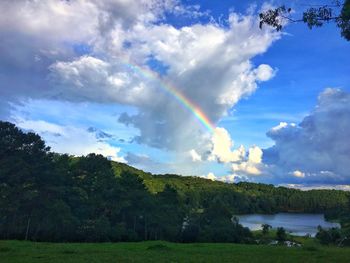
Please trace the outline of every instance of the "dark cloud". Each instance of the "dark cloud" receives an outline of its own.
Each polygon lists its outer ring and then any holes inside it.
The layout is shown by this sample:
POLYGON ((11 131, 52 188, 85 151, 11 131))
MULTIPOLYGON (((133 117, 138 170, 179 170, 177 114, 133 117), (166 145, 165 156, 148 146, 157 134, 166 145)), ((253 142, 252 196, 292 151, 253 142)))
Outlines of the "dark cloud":
POLYGON ((328 88, 319 95, 317 106, 299 125, 283 123, 276 127, 270 130, 266 135, 276 142, 273 147, 264 150, 264 163, 275 166, 280 170, 279 174, 283 173, 285 177, 290 176, 294 182, 307 182, 350 183, 349 162, 350 164, 350 143, 349 139, 350 123, 350 93, 339 89, 332 89, 328 88))
MULTIPOLYGON (((0 97, 0 120, 8 120, 10 113, 9 106, 7 101, 3 101, 0 97)), ((0 95, 1 97, 1 93, 0 95)))

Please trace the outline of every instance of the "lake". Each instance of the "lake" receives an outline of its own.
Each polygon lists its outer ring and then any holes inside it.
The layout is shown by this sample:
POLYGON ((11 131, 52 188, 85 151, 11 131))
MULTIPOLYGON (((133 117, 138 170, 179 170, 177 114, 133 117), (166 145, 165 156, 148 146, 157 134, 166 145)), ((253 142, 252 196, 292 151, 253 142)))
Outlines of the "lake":
POLYGON ((336 227, 340 228, 340 224, 326 221, 323 214, 315 214, 293 213, 279 213, 271 215, 263 214, 252 214, 242 215, 236 216, 239 218, 239 222, 244 226, 247 227, 251 230, 257 230, 261 229, 261 224, 268 224, 272 226, 272 228, 283 227, 289 232, 294 235, 303 236, 310 234, 311 236, 315 236, 317 232, 317 226, 320 225, 324 228, 336 227))

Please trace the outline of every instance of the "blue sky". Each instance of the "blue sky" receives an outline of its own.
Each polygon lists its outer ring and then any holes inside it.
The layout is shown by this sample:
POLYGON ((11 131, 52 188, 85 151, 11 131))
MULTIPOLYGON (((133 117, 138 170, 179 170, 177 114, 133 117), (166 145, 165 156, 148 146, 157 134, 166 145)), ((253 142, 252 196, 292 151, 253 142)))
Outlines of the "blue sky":
MULTIPOLYGON (((244 180, 302 187, 336 187, 350 185, 350 178, 345 166, 350 159, 350 143, 346 140, 350 122, 350 43, 340 36, 339 30, 331 24, 312 30, 301 24, 287 25, 281 34, 268 27, 259 30, 257 13, 269 4, 277 6, 284 1, 173 1, 153 0, 146 3, 139 1, 107 1, 81 0, 66 2, 51 0, 39 3, 3 1, 0 5, 7 13, 0 21, 0 36, 4 40, 0 47, 0 118, 14 122, 23 129, 38 132, 56 152, 84 155, 90 152, 100 153, 111 159, 129 164, 154 173, 176 173, 232 182, 244 180), (201 109, 215 123, 214 132, 208 131, 193 114, 159 88, 160 83, 169 83, 201 109), (139 74, 127 67, 131 63, 159 74, 158 79, 139 74)), ((294 1, 292 6, 297 17, 305 7, 303 1, 294 1)), ((322 4, 326 1, 314 1, 313 4, 322 4)))

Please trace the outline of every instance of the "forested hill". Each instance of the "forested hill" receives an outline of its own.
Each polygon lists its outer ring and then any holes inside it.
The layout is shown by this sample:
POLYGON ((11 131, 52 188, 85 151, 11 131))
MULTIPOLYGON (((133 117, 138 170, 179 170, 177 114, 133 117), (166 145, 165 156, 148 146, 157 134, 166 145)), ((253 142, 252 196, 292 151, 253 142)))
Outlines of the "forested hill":
POLYGON ((305 191, 283 187, 276 187, 271 184, 251 183, 247 182, 233 183, 227 183, 219 181, 215 181, 195 176, 183 176, 172 174, 154 175, 135 168, 123 163, 112 162, 112 165, 115 175, 119 176, 123 173, 134 174, 141 178, 150 193, 155 194, 163 191, 166 185, 176 190, 180 196, 190 202, 200 202, 194 205, 199 205, 204 206, 212 200, 217 199, 225 201, 237 213, 263 213, 286 212, 297 212, 324 213, 330 217, 339 210, 349 207, 350 192, 335 190, 313 190, 305 191))
POLYGON ((53 153, 38 134, 24 132, 11 123, 0 121, 0 239, 26 239, 44 241, 110 241, 163 240, 187 242, 201 241, 206 242, 252 242, 253 238, 249 230, 241 226, 237 220, 233 220, 233 215, 241 213, 271 213, 285 211, 312 212, 325 212, 329 217, 346 219, 350 214, 349 192, 326 190, 303 191, 268 185, 247 183, 231 184, 194 177, 185 177, 174 175, 153 175, 121 163, 112 162, 100 155, 92 154, 82 157, 75 157, 53 153))

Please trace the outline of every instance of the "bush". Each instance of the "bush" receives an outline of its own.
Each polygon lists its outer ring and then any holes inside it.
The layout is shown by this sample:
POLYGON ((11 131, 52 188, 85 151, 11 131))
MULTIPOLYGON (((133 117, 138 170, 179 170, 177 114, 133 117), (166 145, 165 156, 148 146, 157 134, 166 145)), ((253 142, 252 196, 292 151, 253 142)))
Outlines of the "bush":
POLYGON ((285 241, 287 238, 286 232, 284 228, 282 227, 278 227, 277 230, 276 235, 276 239, 281 242, 285 241))
POLYGON ((316 238, 321 242, 319 243, 327 245, 330 244, 337 244, 341 241, 342 237, 341 234, 340 229, 336 228, 331 228, 327 230, 324 229, 320 226, 318 226, 318 231, 316 235, 316 238))

